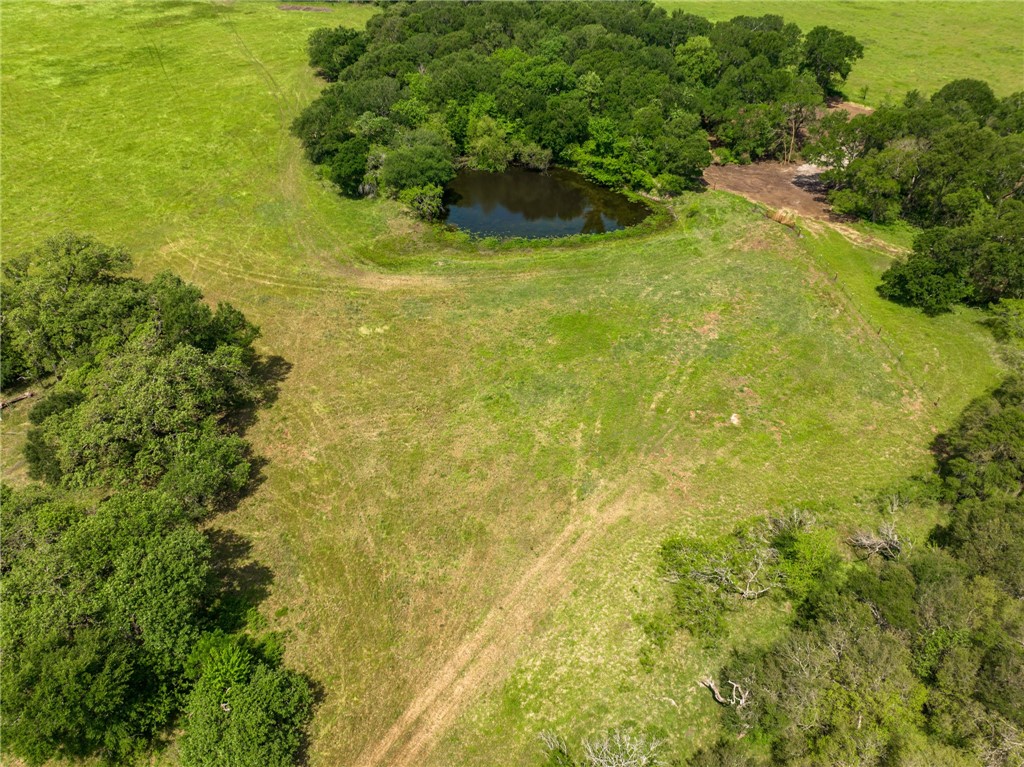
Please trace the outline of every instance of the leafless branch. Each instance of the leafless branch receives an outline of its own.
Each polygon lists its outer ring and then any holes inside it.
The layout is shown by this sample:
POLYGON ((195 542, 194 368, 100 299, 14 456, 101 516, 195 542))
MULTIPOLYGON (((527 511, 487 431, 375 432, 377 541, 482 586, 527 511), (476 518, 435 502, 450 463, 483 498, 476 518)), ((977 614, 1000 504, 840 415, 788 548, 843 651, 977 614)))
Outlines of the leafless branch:
POLYGON ((899 559, 906 547, 897 532, 893 522, 884 522, 876 531, 860 530, 856 532, 847 539, 848 544, 855 549, 865 552, 867 556, 877 555, 887 560, 895 560, 899 559))
POLYGON ((726 682, 732 687, 731 692, 729 697, 727 698, 722 694, 713 678, 709 676, 700 680, 700 684, 710 690, 716 702, 724 706, 729 706, 741 709, 746 706, 749 701, 751 693, 749 689, 745 689, 737 683, 730 680, 726 682))
POLYGON ((658 753, 664 742, 648 735, 634 734, 620 730, 616 730, 608 735, 586 740, 583 745, 584 763, 588 767, 657 767, 661 762, 658 753))

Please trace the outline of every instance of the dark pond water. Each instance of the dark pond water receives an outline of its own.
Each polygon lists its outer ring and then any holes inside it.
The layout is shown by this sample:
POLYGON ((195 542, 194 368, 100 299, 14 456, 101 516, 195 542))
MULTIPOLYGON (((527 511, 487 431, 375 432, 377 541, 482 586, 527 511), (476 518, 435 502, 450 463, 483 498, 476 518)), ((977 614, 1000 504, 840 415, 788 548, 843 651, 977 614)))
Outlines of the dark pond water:
POLYGON ((597 185, 571 171, 557 168, 541 173, 511 166, 503 174, 465 169, 448 185, 446 192, 447 223, 479 236, 539 238, 556 237, 584 233, 603 233, 636 225, 652 212, 645 206, 629 200, 621 194, 597 185))

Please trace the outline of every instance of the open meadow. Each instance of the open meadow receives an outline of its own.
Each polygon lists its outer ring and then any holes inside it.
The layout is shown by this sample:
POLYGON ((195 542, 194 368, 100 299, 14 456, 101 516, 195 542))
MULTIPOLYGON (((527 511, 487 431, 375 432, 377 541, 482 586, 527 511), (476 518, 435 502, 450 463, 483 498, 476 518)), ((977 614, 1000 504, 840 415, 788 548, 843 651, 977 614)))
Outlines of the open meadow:
MULTIPOLYGON (((790 228, 773 222, 754 204, 722 192, 683 195, 670 204, 674 221, 655 231, 521 248, 439 234, 387 201, 342 199, 313 171, 287 126, 321 87, 306 64, 305 40, 315 27, 364 24, 374 7, 336 5, 323 12, 280 10, 276 3, 122 2, 7 2, 2 10, 3 255, 14 254, 68 228, 129 248, 140 276, 169 270, 200 286, 209 302, 229 301, 262 328, 259 351, 288 363, 279 393, 247 435, 266 462, 257 491, 209 526, 232 529, 252 540, 251 559, 271 574, 251 587, 267 592, 252 622, 287 634, 287 664, 309 674, 322 688, 308 752, 311 766, 484 765, 536 764, 542 729, 577 737, 630 719, 672 729, 671 753, 685 756, 716 735, 715 704, 695 680, 719 661, 679 636, 664 653, 649 655, 636 616, 663 593, 653 565, 658 544, 671 531, 714 535, 746 516, 802 505, 839 530, 872 514, 868 496, 930 465, 929 441, 1000 376, 1002 368, 980 314, 964 308, 935 319, 880 299, 874 288, 892 256, 853 244, 824 225, 790 228)), ((826 22, 862 38, 868 52, 849 80, 848 94, 867 84, 869 104, 909 87, 930 91, 952 76, 988 76, 998 94, 1020 88, 1020 4, 878 3, 868 7, 849 3, 700 3, 688 7, 716 18, 772 9, 805 26, 826 22), (927 6, 937 30, 977 12, 997 34, 983 39, 966 33, 948 67, 919 36, 903 41, 890 19, 896 8, 915 18, 927 6), (930 73, 896 65, 897 58, 938 61, 930 73)), ((4 415, 3 466, 7 481, 25 482, 20 450, 27 407, 4 415)), ((766 604, 736 635, 763 642, 781 618, 766 604)))

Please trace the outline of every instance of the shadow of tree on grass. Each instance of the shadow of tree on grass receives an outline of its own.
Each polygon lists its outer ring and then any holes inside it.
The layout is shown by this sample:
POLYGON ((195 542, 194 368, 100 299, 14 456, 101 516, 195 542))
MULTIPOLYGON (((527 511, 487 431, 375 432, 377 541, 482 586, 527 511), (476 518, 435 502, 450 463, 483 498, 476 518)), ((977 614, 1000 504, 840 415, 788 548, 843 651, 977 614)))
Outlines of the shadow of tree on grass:
POLYGON ((239 533, 226 528, 214 527, 205 531, 213 552, 213 579, 210 609, 212 625, 229 634, 244 629, 251 611, 255 609, 267 598, 274 576, 270 569, 252 558, 252 543, 239 533))

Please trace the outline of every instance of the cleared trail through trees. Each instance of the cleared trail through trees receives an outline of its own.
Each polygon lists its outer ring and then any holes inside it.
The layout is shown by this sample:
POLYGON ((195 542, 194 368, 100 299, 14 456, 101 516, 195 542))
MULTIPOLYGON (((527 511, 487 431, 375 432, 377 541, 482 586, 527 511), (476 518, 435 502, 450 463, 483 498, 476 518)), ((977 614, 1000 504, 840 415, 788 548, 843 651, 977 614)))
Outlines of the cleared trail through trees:
POLYGON ((711 189, 729 192, 780 211, 791 211, 804 219, 825 224, 856 245, 882 251, 894 256, 903 254, 907 251, 860 232, 845 223, 849 221, 833 213, 825 198, 825 190, 818 181, 819 167, 770 161, 742 165, 713 165, 704 170, 704 180, 711 189))
POLYGON ((626 515, 632 507, 624 490, 631 484, 624 481, 614 489, 597 493, 592 501, 576 511, 575 516, 504 597, 492 608, 478 628, 465 639, 408 705, 403 713, 380 739, 365 751, 356 762, 357 767, 409 767, 423 764, 431 750, 476 694, 514 663, 518 651, 545 610, 556 603, 567 583, 568 572, 595 539, 612 524, 626 515))
POLYGON ((798 175, 798 165, 773 161, 753 163, 746 165, 713 165, 704 170, 704 179, 712 189, 728 191, 776 209, 788 209, 804 217, 827 220, 830 215, 828 204, 814 190, 800 185, 800 179, 807 177, 798 175))

